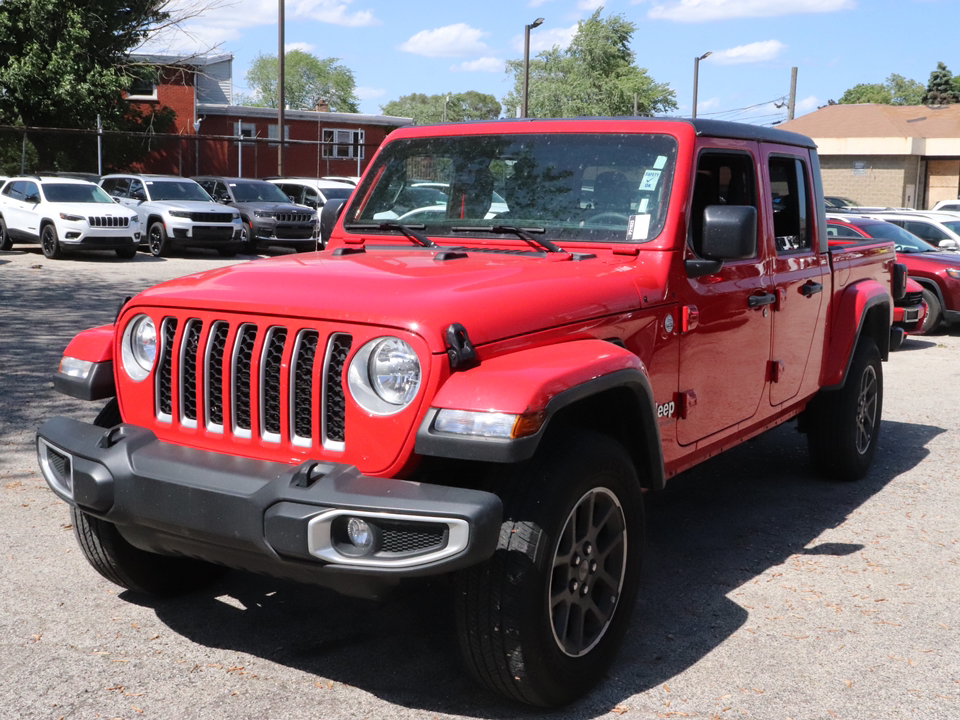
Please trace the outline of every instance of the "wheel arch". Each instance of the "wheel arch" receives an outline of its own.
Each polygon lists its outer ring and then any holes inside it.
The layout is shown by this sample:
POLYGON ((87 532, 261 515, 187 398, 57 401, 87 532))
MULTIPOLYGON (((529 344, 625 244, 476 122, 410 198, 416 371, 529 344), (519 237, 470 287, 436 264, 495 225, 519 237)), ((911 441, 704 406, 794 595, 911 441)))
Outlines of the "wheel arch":
POLYGON ((890 335, 893 307, 889 291, 878 282, 868 282, 857 283, 845 291, 839 303, 839 309, 834 319, 834 339, 830 347, 830 359, 821 386, 823 390, 834 390, 844 386, 857 347, 866 336, 875 341, 883 362, 888 359, 891 343, 890 335), (846 331, 852 327, 857 329, 853 332, 846 331))
POLYGON ((945 299, 942 290, 937 282, 931 278, 914 276, 909 276, 915 281, 923 287, 923 289, 928 290, 934 293, 943 308, 946 308, 945 299))
POLYGON ((565 428, 597 430, 620 442, 632 459, 643 486, 658 489, 665 485, 665 476, 660 435, 653 392, 645 367, 638 357, 624 348, 602 340, 590 339, 525 350, 484 362, 471 369, 453 374, 439 391, 417 433, 416 450, 420 455, 509 464, 532 458, 547 436, 565 428), (472 412, 500 412, 542 419, 539 429, 531 435, 517 438, 495 438, 439 432, 434 425, 441 409, 457 409, 472 412))

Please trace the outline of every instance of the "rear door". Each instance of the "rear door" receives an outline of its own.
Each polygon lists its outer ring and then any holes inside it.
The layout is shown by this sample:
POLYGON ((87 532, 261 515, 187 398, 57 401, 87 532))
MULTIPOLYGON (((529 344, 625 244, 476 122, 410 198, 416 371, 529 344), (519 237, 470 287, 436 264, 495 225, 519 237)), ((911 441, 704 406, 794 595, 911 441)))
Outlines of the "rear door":
POLYGON ((830 290, 828 257, 825 252, 821 253, 814 202, 814 192, 809 154, 805 149, 786 146, 765 146, 764 153, 770 195, 765 203, 766 227, 773 231, 766 236, 773 260, 773 282, 776 300, 773 306, 773 347, 770 371, 770 404, 778 405, 796 396, 807 371, 808 363, 818 329, 824 326, 820 316, 825 312, 824 295, 830 290))
POLYGON ((758 241, 756 254, 750 258, 725 262, 718 272, 684 280, 677 289, 681 307, 680 374, 680 391, 689 409, 677 422, 678 442, 687 445, 754 417, 760 406, 766 385, 772 333, 771 304, 774 298, 767 269, 767 249, 762 239, 763 214, 759 209, 759 152, 755 143, 743 143, 736 149, 709 146, 715 141, 707 140, 698 157, 688 228, 687 258, 700 260, 704 209, 712 205, 749 205, 758 209, 758 241))

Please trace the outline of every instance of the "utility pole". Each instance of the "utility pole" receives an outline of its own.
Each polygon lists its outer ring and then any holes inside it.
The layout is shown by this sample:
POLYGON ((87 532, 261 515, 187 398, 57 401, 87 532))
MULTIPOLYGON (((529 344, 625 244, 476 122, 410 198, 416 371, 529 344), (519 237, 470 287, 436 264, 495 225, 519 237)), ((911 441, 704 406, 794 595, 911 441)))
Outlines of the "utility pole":
POLYGON ((694 72, 692 118, 697 118, 698 87, 699 63, 712 54, 711 50, 698 57, 695 57, 694 72))
POLYGON ((523 88, 521 106, 521 117, 525 119, 528 115, 528 99, 529 77, 530 30, 538 27, 544 22, 544 18, 537 18, 534 22, 525 26, 524 58, 523 69, 523 88))
POLYGON ((793 66, 791 76, 791 84, 788 102, 787 121, 794 120, 796 97, 796 92, 798 68, 793 66))
POLYGON ((284 10, 285 0, 279 0, 278 37, 278 151, 278 176, 284 176, 284 118, 285 96, 284 88, 285 82, 285 46, 284 36, 285 14, 284 10))

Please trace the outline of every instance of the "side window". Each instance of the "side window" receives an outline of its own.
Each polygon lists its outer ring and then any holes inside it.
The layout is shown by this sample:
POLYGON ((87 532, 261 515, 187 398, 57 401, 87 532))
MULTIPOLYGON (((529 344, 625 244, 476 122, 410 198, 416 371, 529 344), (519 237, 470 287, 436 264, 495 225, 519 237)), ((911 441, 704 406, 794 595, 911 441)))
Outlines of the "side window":
POLYGON ((10 184, 9 189, 9 195, 16 200, 23 201, 25 197, 25 191, 26 183, 23 181, 17 181, 10 184))
POLYGON ((691 213, 689 239, 690 247, 701 256, 704 220, 704 213, 707 207, 715 205, 733 205, 757 207, 757 189, 754 158, 746 153, 733 153, 706 151, 699 158, 691 205, 691 213))
POLYGON ((40 197, 38 185, 32 182, 26 182, 24 185, 24 199, 28 202, 38 202, 40 197))
POLYGON ((221 181, 217 181, 215 185, 214 192, 210 193, 215 200, 223 199, 230 199, 230 194, 225 184, 221 181))
POLYGON ((769 162, 769 167, 774 231, 777 254, 804 252, 812 249, 812 236, 809 223, 810 214, 808 188, 808 174, 805 163, 800 158, 773 156, 769 162))
POLYGON ((146 199, 147 196, 145 188, 141 180, 135 178, 130 180, 129 197, 136 199, 146 199))
POLYGON ((904 229, 923 239, 937 241, 948 238, 947 234, 936 227, 930 224, 913 221, 904 221, 904 229))
POLYGON ((298 186, 290 184, 280 184, 279 186, 285 195, 293 199, 293 202, 299 204, 303 204, 302 197, 302 189, 298 186))
POLYGON ((198 184, 202 187, 202 189, 212 196, 216 182, 212 180, 197 180, 198 184))
POLYGON ((316 209, 322 207, 323 203, 318 193, 314 188, 304 187, 303 192, 303 204, 307 205, 316 209))

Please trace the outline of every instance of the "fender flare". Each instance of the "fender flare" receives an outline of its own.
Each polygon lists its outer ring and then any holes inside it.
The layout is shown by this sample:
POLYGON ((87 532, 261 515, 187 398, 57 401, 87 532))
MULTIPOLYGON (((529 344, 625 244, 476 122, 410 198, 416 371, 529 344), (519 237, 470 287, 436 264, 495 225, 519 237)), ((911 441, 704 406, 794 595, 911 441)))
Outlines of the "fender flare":
POLYGON ((105 325, 82 331, 70 341, 63 355, 93 364, 86 377, 78 377, 58 372, 54 375, 54 389, 58 392, 83 400, 98 400, 115 396, 116 392, 113 369, 114 363, 113 345, 114 325, 105 325))
POLYGON ((422 455, 476 461, 503 463, 521 462, 533 456, 558 413, 588 399, 610 392, 621 393, 635 411, 636 426, 627 451, 633 457, 645 487, 662 488, 665 482, 662 446, 653 393, 646 367, 638 357, 624 348, 603 340, 589 339, 527 349, 488 360, 465 371, 454 373, 439 390, 417 433, 416 452, 422 455), (543 413, 544 419, 538 431, 527 437, 512 439, 459 435, 438 432, 433 425, 440 409, 455 409, 479 412, 499 412, 521 415, 543 413))
POLYGON ((890 346, 890 329, 893 311, 892 298, 888 289, 876 280, 864 280, 848 287, 843 292, 837 306, 837 310, 832 322, 831 341, 826 365, 821 380, 821 389, 826 390, 835 390, 843 387, 858 343, 865 332, 875 337, 883 361, 888 358, 890 346), (866 326, 867 318, 875 317, 878 312, 886 319, 882 332, 866 326), (855 331, 848 330, 856 327, 855 331))

